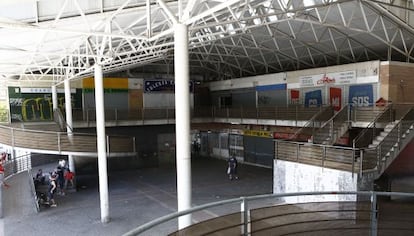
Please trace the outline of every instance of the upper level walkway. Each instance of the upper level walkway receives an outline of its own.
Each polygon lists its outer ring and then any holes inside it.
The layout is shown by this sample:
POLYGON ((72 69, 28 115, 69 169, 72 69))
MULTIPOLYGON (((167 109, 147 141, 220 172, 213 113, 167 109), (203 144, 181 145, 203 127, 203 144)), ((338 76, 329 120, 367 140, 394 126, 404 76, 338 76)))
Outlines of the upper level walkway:
MULTIPOLYGON (((272 126, 287 126, 294 127, 296 131, 290 140, 275 140, 275 158, 344 170, 356 173, 367 171, 377 170, 379 174, 385 169, 413 137, 414 114, 413 105, 407 104, 395 105, 364 107, 358 107, 344 106, 340 112, 334 112, 332 107, 323 107, 307 108, 297 105, 285 107, 235 108, 196 108, 191 111, 191 122, 202 124, 210 123, 245 124, 252 124, 272 126), (325 140, 335 141, 334 136, 337 138, 341 135, 335 126, 345 127, 345 132, 353 126, 365 128, 363 134, 354 139, 352 147, 347 147, 325 144, 325 140), (374 146, 367 145, 384 130, 385 126, 393 122, 392 128, 381 141, 374 146), (319 137, 321 143, 295 142, 300 133, 307 137, 319 137), (365 142, 354 142, 359 139, 365 142)), ((6 126, 0 126, 0 143, 16 148, 28 149, 37 152, 48 153, 82 155, 96 155, 96 138, 95 134, 69 133, 57 131, 43 131, 35 130, 36 124, 29 129, 6 126)), ((113 126, 170 124, 175 122, 175 110, 170 108, 160 108, 122 111, 114 109, 105 111, 106 126, 113 126)), ((135 155, 135 140, 131 137, 107 136, 107 146, 109 156, 124 155, 135 155)), ((73 111, 74 128, 89 127, 95 126, 95 110, 88 110, 78 111, 73 111)), ((38 128, 45 124, 40 122, 38 128)))
MULTIPOLYGON (((56 124, 52 123, 38 123, 30 126, 30 128, 18 128, 13 126, 1 125, 0 128, 0 143, 8 146, 14 149, 15 148, 26 150, 33 152, 42 153, 67 155, 88 156, 97 156, 97 139, 96 134, 84 133, 79 133, 75 132, 71 133, 57 131, 56 124)), ((121 156, 136 155, 135 142, 134 137, 106 135, 107 149, 107 153, 108 157, 121 156)))

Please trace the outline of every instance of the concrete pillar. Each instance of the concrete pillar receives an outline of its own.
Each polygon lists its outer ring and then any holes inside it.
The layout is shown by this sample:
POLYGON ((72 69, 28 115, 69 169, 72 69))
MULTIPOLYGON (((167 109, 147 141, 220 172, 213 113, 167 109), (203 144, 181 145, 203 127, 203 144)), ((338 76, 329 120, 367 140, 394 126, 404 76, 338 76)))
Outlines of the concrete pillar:
POLYGON ((109 204, 108 181, 107 167, 106 144, 105 122, 104 107, 104 98, 103 77, 102 66, 96 64, 94 70, 95 95, 96 111, 96 123, 97 139, 98 161, 99 183, 100 202, 101 214, 101 223, 107 223, 110 221, 109 214, 109 204))
MULTIPOLYGON (((175 78, 175 99, 176 121, 176 154, 177 176, 177 189, 178 209, 179 211, 191 208, 191 200, 192 196, 191 191, 191 170, 190 129, 190 93, 189 89, 190 85, 189 74, 188 36, 188 30, 186 25, 182 24, 175 24, 174 43, 175 78)), ((180 230, 192 224, 191 223, 191 214, 179 217, 178 226, 180 230)))
POLYGON ((52 91, 52 106, 53 110, 57 109, 58 108, 58 104, 57 89, 55 85, 54 85, 51 87, 52 91))

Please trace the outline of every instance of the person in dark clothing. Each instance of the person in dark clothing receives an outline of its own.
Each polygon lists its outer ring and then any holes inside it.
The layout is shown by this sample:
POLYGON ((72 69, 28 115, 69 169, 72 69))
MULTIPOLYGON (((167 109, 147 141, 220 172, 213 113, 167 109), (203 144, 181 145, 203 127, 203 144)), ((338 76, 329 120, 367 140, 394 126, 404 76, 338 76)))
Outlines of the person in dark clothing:
POLYGON ((64 189, 64 185, 65 181, 64 174, 66 169, 65 166, 65 161, 63 160, 61 160, 55 171, 57 175, 57 182, 59 189, 58 195, 59 194, 63 196, 65 195, 64 189))
POLYGON ((38 184, 42 185, 45 185, 45 175, 44 177, 42 169, 39 169, 34 179, 35 186, 40 185, 38 184))
POLYGON ((237 165, 238 167, 237 159, 233 156, 231 156, 228 160, 228 164, 227 173, 228 175, 230 180, 237 179, 238 179, 237 172, 237 165))

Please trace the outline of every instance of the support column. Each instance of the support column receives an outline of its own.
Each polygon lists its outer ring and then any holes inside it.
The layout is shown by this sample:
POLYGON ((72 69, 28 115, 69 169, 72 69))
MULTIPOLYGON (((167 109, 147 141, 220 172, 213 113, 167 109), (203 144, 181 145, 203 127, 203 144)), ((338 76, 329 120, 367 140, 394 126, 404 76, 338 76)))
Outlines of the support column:
MULTIPOLYGON (((71 93, 70 82, 68 79, 64 81, 65 104, 66 122, 66 129, 69 140, 71 140, 73 132, 73 125, 72 110, 71 93)), ((69 168, 72 172, 76 173, 74 161, 74 157, 72 155, 68 155, 68 164, 69 168)), ((52 94, 53 92, 53 87, 55 87, 56 101, 56 109, 57 107, 57 97, 56 88, 54 85, 52 88, 52 94)), ((55 106, 55 103, 53 103, 53 106, 55 106)))
MULTIPOLYGON (((191 208, 191 200, 192 196, 191 191, 191 163, 190 140, 190 93, 189 89, 190 85, 189 74, 188 36, 188 30, 186 25, 182 24, 175 24, 174 42, 175 88, 176 131, 176 154, 177 176, 177 188, 178 210, 181 211, 191 208)), ((179 230, 191 225, 191 214, 179 217, 178 224, 179 230)))
POLYGON ((53 110, 57 109, 58 108, 58 104, 57 89, 55 85, 54 84, 51 88, 52 92, 52 106, 53 110))
POLYGON ((101 223, 108 223, 110 219, 109 216, 109 204, 108 181, 107 167, 106 146, 105 121, 104 108, 104 100, 103 77, 102 66, 96 64, 94 70, 95 95, 96 111, 96 123, 97 139, 98 161, 99 183, 100 202, 101 214, 101 223))
POLYGON ((70 85, 70 82, 67 78, 64 82, 65 101, 66 122, 67 126, 66 125, 67 132, 68 134, 72 134, 73 121, 72 118, 72 109, 70 85))

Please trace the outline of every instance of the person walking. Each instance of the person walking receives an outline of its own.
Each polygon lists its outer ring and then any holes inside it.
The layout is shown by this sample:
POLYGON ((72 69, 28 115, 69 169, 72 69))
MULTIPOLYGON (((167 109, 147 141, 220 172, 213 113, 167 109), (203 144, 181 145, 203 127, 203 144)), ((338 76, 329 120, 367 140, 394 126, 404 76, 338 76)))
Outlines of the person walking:
POLYGON ((48 200, 51 207, 55 207, 58 205, 55 202, 54 198, 54 194, 55 194, 57 187, 57 182, 56 184, 57 175, 55 174, 51 174, 53 175, 50 175, 48 191, 48 200))
POLYGON ((229 177, 230 180, 236 179, 237 180, 238 178, 237 173, 237 169, 238 165, 237 160, 234 156, 231 156, 228 160, 228 164, 227 173, 229 177))

